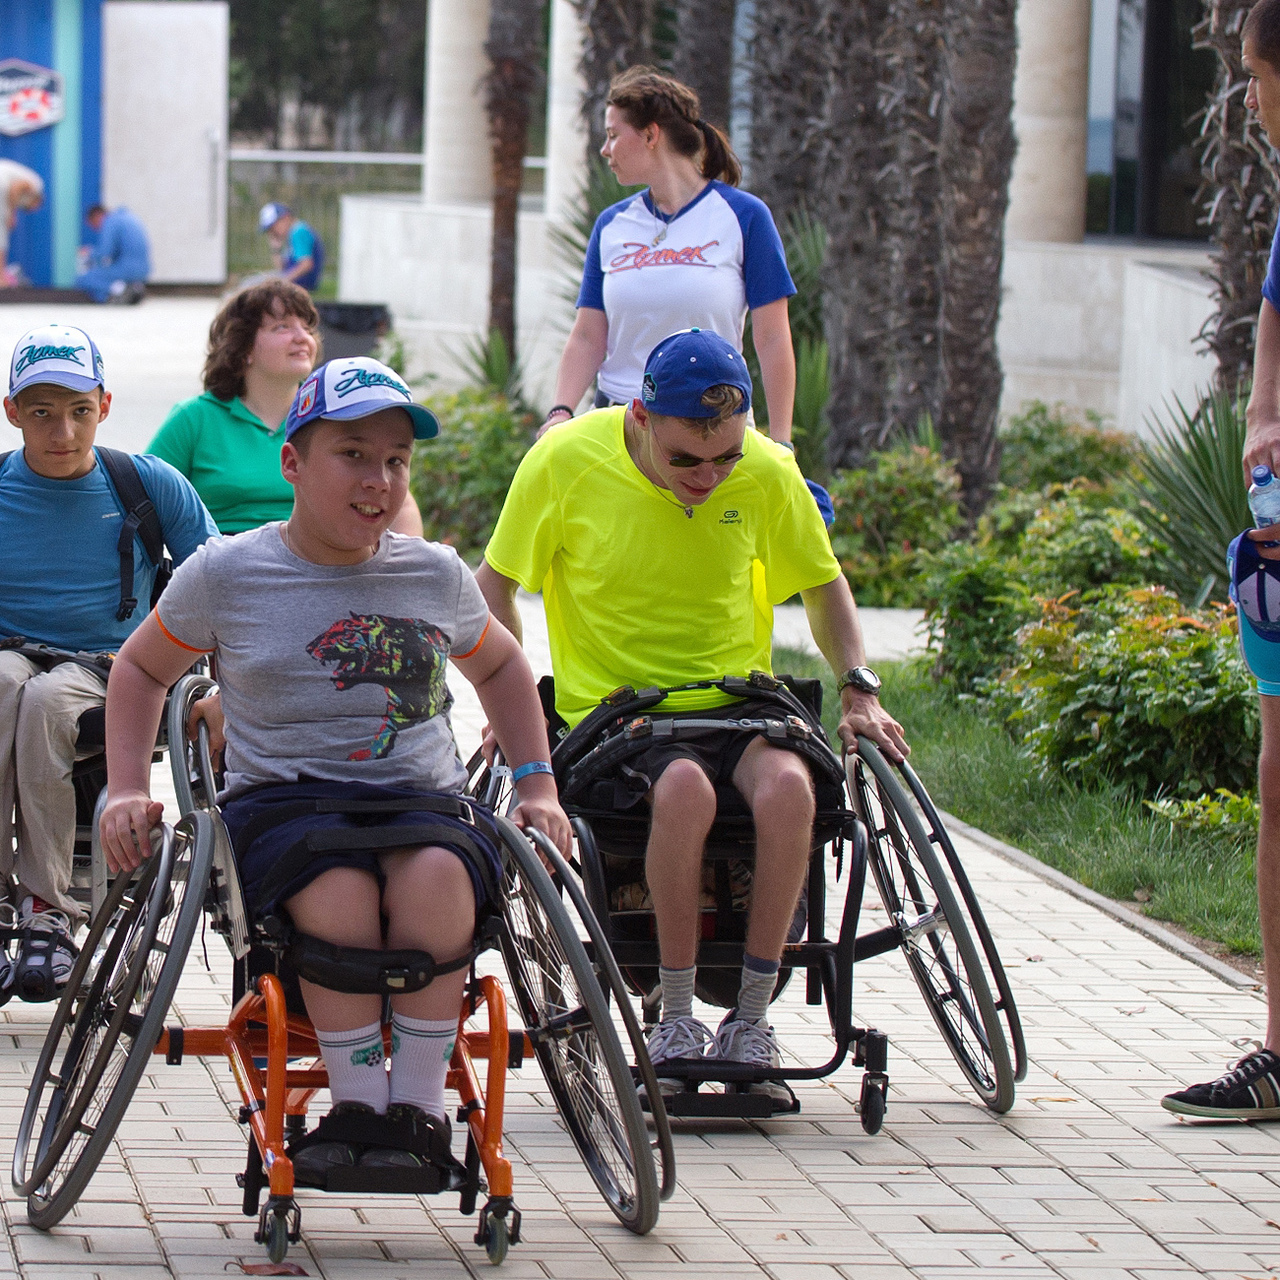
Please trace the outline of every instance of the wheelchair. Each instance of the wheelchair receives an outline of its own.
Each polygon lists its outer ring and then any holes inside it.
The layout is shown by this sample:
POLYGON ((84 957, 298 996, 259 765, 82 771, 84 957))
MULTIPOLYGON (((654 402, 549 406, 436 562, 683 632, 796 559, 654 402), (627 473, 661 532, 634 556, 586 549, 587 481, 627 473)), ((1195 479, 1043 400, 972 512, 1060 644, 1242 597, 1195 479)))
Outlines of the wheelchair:
MULTIPOLYGON (((186 741, 190 708, 214 687, 207 677, 189 674, 174 688, 168 709, 168 737, 181 820, 153 833, 153 854, 133 873, 118 873, 107 887, 38 1059, 17 1134, 11 1179, 33 1226, 48 1231, 72 1209, 101 1161, 153 1054, 177 1065, 187 1056, 226 1057, 242 1095, 239 1122, 248 1129, 246 1168, 238 1178, 245 1216, 258 1218, 255 1237, 276 1264, 300 1238, 301 1218, 290 1154, 306 1136, 308 1104, 328 1080, 297 987, 298 965, 310 960, 275 916, 252 917, 247 909, 230 840, 215 804, 216 780, 203 723, 196 743, 186 741), (234 958, 234 1005, 224 1027, 165 1026, 166 1016, 197 928, 206 913, 234 958)), ((539 856, 524 834, 505 817, 495 817, 502 853, 501 909, 478 934, 446 1086, 459 1094, 457 1120, 467 1133, 464 1159, 414 1146, 418 1136, 383 1133, 377 1145, 398 1145, 431 1159, 412 1169, 332 1169, 322 1190, 356 1193, 458 1193, 461 1212, 472 1215, 483 1193, 475 1241, 497 1265, 520 1239, 521 1217, 502 1143, 506 1073, 533 1057, 541 1066, 563 1122, 597 1187, 620 1222, 634 1233, 647 1233, 676 1185, 670 1126, 659 1107, 651 1140, 609 1005, 620 1010, 639 1076, 656 1091, 641 1032, 607 952, 589 959, 539 856), (501 951, 525 1026, 510 1026, 503 983, 477 963, 486 948, 501 951)), ((372 952, 329 947, 325 962, 353 968, 347 990, 383 994, 422 989, 435 970, 426 952, 372 952)), ((467 797, 440 797, 440 812, 476 816, 467 797)), ((419 797, 412 807, 426 811, 430 797, 419 797)))
MULTIPOLYGON (((965 1078, 988 1109, 1001 1114, 1010 1108, 1028 1063, 1021 1023, 1005 970, 971 885, 929 794, 908 763, 893 767, 865 737, 842 764, 821 725, 822 683, 757 673, 665 689, 619 688, 569 734, 562 731, 551 760, 577 842, 576 879, 557 866, 564 889, 583 897, 582 915, 597 922, 593 955, 610 950, 631 992, 640 998, 646 1025, 658 1020, 661 1002, 655 920, 642 874, 650 824, 646 805, 619 809, 614 793, 619 767, 658 740, 673 741, 733 725, 787 744, 807 759, 815 781, 816 812, 808 875, 773 997, 777 999, 794 975, 803 974, 806 1002, 825 1005, 834 1047, 826 1063, 771 1069, 713 1060, 663 1062, 662 1075, 683 1082, 664 1107, 674 1117, 761 1117, 800 1110, 793 1093, 789 1104, 750 1090, 760 1080, 807 1080, 829 1076, 849 1057, 863 1072, 859 1110, 864 1131, 878 1133, 887 1110, 888 1082, 886 1034, 852 1023, 853 964, 900 949, 936 1025, 965 1078), (708 689, 769 705, 769 711, 748 721, 700 719, 696 711, 656 717, 649 713, 671 693, 708 689), (887 924, 858 934, 867 869, 879 892, 887 924), (835 938, 826 936, 827 902, 843 877, 846 885, 835 938)), ((725 1008, 734 1004, 743 956, 754 832, 750 811, 734 788, 717 787, 718 813, 707 842, 698 977, 699 998, 725 1008)), ((509 773, 499 766, 478 772, 471 792, 499 807, 510 788, 509 773)), ((555 731, 554 688, 546 679, 540 692, 555 731)))

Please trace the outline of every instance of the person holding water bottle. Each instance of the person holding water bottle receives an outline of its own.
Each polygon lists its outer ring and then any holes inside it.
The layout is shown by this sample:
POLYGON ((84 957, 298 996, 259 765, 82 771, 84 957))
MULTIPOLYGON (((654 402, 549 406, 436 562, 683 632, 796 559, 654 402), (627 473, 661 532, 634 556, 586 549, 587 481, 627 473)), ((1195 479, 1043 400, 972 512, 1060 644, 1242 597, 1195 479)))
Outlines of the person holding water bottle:
MULTIPOLYGON (((1257 882, 1268 1012, 1266 1041, 1218 1079, 1164 1096, 1162 1106, 1177 1114, 1219 1119, 1280 1120, 1280 527, 1280 484, 1280 228, 1274 242, 1259 315, 1243 466, 1255 528, 1238 535, 1228 550, 1231 595, 1237 606, 1243 653, 1259 689, 1262 740, 1259 764, 1260 817, 1257 858, 1257 882)), ((1273 147, 1280 147, 1280 0, 1258 0, 1242 28, 1243 64, 1249 79, 1245 102, 1261 123, 1273 147)))

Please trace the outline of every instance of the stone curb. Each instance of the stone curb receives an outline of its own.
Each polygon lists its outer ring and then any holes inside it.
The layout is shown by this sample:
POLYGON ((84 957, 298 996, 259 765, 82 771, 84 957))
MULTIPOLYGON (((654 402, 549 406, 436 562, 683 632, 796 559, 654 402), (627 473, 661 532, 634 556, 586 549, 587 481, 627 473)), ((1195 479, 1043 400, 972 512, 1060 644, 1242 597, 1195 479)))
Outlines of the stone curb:
POLYGON ((1201 967, 1238 990, 1259 992, 1261 988, 1256 981, 1191 944, 1142 915, 1090 889, 1032 856, 943 811, 940 815, 947 826, 1005 860, 1025 870, 1095 908, 1167 949, 1201 967))

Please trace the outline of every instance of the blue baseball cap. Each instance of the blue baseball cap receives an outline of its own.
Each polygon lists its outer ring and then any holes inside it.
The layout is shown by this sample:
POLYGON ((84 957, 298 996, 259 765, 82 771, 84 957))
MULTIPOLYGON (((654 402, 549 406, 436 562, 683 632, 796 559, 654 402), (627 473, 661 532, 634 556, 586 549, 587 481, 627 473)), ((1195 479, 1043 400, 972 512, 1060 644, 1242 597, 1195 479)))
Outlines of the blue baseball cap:
POLYGON ((743 356, 726 340, 714 332, 693 328, 669 335, 653 350, 647 361, 642 386, 642 400, 648 410, 662 416, 693 418, 715 417, 715 412, 701 403, 701 396, 716 384, 734 386, 742 393, 743 399, 739 413, 746 413, 752 402, 752 381, 743 356))
POLYGON ((266 232, 282 217, 291 212, 290 207, 283 203, 271 202, 263 206, 259 214, 259 227, 261 232, 266 232))
POLYGON ((8 393, 10 398, 31 385, 51 384, 85 393, 96 387, 105 388, 102 357, 92 339, 80 328, 51 324, 29 330, 17 343, 12 354, 8 393))
POLYGON ((1242 626, 1247 623, 1254 633, 1266 640, 1274 642, 1280 641, 1280 562, 1262 558, 1255 542, 1242 533, 1233 540, 1228 549, 1227 558, 1230 596, 1241 614, 1242 626))
POLYGON ((431 439, 439 433, 439 423, 434 414, 414 401, 408 387, 392 369, 371 357, 360 356, 330 360, 318 368, 300 385, 285 421, 285 440, 289 440, 302 428, 321 419, 343 421, 355 420, 389 408, 401 408, 410 415, 416 439, 431 439))

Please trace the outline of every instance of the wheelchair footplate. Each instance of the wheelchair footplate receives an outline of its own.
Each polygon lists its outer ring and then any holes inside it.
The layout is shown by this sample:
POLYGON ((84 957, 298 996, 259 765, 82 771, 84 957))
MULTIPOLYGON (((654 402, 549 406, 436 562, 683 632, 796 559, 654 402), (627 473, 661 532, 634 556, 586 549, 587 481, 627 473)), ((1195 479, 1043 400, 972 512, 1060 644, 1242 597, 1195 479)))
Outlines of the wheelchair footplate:
MULTIPOLYGON (((684 1118, 763 1118, 800 1112, 800 1103, 788 1084, 767 1069, 743 1063, 689 1059, 670 1059, 654 1066, 660 1080, 679 1080, 683 1086, 671 1093, 664 1092, 663 1099, 668 1116, 684 1118), (785 1091, 786 1097, 781 1099, 769 1093, 752 1091, 751 1085, 767 1083, 785 1091), (700 1086, 708 1083, 718 1083, 724 1086, 722 1091, 703 1090, 700 1086)), ((649 1110, 648 1100, 641 1091, 642 1105, 649 1110)), ((639 1084, 638 1071, 632 1070, 639 1084)))

